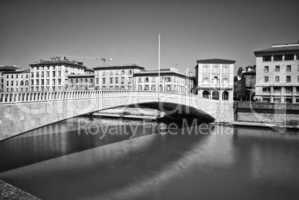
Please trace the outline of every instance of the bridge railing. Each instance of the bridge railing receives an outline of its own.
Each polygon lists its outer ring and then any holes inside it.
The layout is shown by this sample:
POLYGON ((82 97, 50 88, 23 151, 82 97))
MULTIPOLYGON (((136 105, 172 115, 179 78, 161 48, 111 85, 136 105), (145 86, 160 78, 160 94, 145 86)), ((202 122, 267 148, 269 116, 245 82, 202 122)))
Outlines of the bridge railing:
POLYGON ((75 91, 58 91, 38 92, 20 92, 4 93, 0 93, 0 103, 10 104, 13 103, 19 103, 34 102, 53 101, 58 100, 75 99, 94 98, 102 93, 98 90, 87 91, 87 90, 82 91, 78 90, 75 91))
POLYGON ((117 94, 122 94, 126 93, 130 95, 129 93, 133 93, 154 94, 162 93, 160 94, 178 94, 184 96, 195 96, 193 95, 195 94, 176 91, 162 91, 158 92, 154 91, 134 90, 74 90, 70 91, 52 91, 30 92, 6 92, 0 93, 0 104, 7 104, 22 103, 37 102, 41 102, 61 100, 81 99, 92 98, 96 98, 100 96, 112 95, 117 94))

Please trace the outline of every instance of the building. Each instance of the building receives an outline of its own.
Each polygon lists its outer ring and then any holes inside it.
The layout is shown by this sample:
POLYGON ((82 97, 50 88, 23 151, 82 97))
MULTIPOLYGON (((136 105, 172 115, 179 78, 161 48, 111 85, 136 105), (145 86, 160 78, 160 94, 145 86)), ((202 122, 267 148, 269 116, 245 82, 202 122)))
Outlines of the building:
POLYGON ((294 44, 290 44, 274 45, 269 48, 255 51, 254 53, 256 57, 256 96, 257 100, 266 102, 285 103, 299 103, 299 43, 294 44))
POLYGON ((233 101, 234 74, 235 60, 215 59, 204 59, 202 60, 198 60, 195 68, 195 72, 196 86, 197 93, 200 97, 205 98, 216 100, 233 101))
POLYGON ((0 92, 3 92, 4 90, 4 80, 3 73, 6 72, 12 72, 17 70, 17 67, 15 66, 0 66, 0 92))
POLYGON ((71 90, 94 90, 95 88, 95 75, 93 74, 91 74, 87 73, 89 74, 74 75, 76 74, 68 75, 68 89, 71 90))
POLYGON ((58 57, 54 57, 49 60, 40 60, 38 63, 30 64, 31 70, 30 68, 31 76, 31 91, 58 91, 67 89, 68 85, 68 76, 72 74, 85 74, 87 69, 82 62, 67 59, 66 57, 62 58, 58 57))
POLYGON ((3 79, 3 91, 6 92, 26 92, 30 90, 30 72, 28 68, 27 70, 23 70, 7 71, 2 73, 3 79))
POLYGON ((194 80, 193 78, 178 72, 176 69, 172 68, 167 68, 169 69, 161 69, 159 74, 159 70, 149 70, 136 73, 133 75, 134 85, 135 90, 142 91, 157 91, 158 86, 159 87, 159 91, 167 92, 180 93, 186 94, 187 93, 191 93, 192 89, 194 85, 194 80), (160 79, 160 85, 159 82, 159 77, 160 79))
POLYGON ((133 74, 137 73, 138 72, 144 71, 144 67, 139 66, 135 65, 125 65, 123 66, 112 66, 96 67, 94 68, 95 78, 95 89, 106 90, 120 90, 118 89, 127 90, 132 90, 133 88, 133 74))

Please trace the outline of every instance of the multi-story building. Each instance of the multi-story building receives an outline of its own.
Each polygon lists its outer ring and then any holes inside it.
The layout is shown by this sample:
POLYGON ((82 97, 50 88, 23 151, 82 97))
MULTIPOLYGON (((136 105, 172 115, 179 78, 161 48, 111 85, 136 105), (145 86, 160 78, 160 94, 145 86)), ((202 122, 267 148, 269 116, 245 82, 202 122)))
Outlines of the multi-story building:
POLYGON ((139 66, 135 65, 127 65, 123 66, 112 66, 96 67, 94 68, 95 74, 95 87, 96 89, 105 90, 116 90, 120 89, 125 90, 129 90, 133 89, 133 74, 144 70, 144 67, 139 66))
POLYGON ((94 81, 95 77, 94 74, 84 74, 80 75, 68 75, 68 89, 73 90, 91 90, 95 89, 95 86, 94 81))
POLYGON ((254 53, 256 57, 256 96, 257 100, 266 102, 287 103, 299 103, 299 43, 295 44, 290 44, 274 45, 271 47, 266 49, 255 51, 254 53))
POLYGON ((16 71, 17 67, 15 66, 0 66, 0 92, 3 92, 4 90, 4 80, 3 73, 6 72, 11 72, 16 71))
POLYGON ((197 92, 200 97, 216 100, 233 101, 234 74, 235 62, 234 60, 216 59, 204 59, 202 60, 198 60, 195 68, 195 72, 196 86, 197 92))
POLYGON ((86 68, 83 63, 65 58, 61 59, 60 57, 55 57, 48 60, 40 60, 38 63, 30 64, 31 70, 30 68, 31 78, 31 91, 56 91, 63 90, 67 89, 68 84, 68 75, 75 74, 85 74, 86 68))
POLYGON ((1 73, 4 75, 2 75, 4 80, 3 85, 3 91, 6 92, 25 92, 29 91, 30 87, 30 75, 29 68, 28 70, 24 70, 8 71, 1 73))
POLYGON ((142 91, 158 91, 159 87, 159 91, 170 92, 187 94, 185 93, 191 93, 194 85, 194 80, 193 78, 178 72, 177 70, 173 68, 168 68, 170 69, 161 69, 159 74, 159 70, 149 70, 136 73, 133 75, 134 85, 135 90, 142 91))

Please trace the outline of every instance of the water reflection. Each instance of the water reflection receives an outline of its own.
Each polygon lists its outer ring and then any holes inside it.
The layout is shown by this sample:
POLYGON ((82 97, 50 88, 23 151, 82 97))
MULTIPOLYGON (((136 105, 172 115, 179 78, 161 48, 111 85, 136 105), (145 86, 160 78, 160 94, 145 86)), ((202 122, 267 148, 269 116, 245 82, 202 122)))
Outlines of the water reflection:
MULTIPOLYGON (((217 126, 210 135, 169 135, 149 134, 145 136, 93 148, 72 154, 41 162, 28 166, 0 173, 1 178, 22 188, 44 199, 152 199, 156 200, 169 199, 265 199, 298 199, 299 195, 299 137, 294 131, 286 131, 283 135, 268 129, 236 128, 231 127, 217 126)), ((73 145, 82 145, 81 140, 70 142, 74 139, 69 136, 65 138, 66 143, 57 145, 67 151, 73 145)), ((96 144, 95 140, 86 138, 85 145, 96 144)), ((75 123, 67 130, 77 130, 75 123)), ((113 120, 112 124, 118 122, 113 120)))
POLYGON ((0 143, 0 160, 2 161, 0 164, 0 172, 22 166, 38 162, 44 160, 61 156, 67 154, 72 153, 122 140, 143 135, 154 134, 157 132, 157 124, 149 122, 120 120, 104 119, 97 118, 92 120, 82 117, 78 117, 47 126, 39 128, 19 136, 4 141, 0 143))

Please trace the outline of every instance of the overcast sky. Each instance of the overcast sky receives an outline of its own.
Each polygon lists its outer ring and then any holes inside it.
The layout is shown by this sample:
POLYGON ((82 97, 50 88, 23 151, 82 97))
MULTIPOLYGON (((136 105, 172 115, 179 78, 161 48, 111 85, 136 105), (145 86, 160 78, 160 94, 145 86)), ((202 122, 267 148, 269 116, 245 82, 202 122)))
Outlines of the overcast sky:
POLYGON ((72 58, 81 60, 91 67, 102 65, 100 58, 110 56, 113 60, 111 64, 136 64, 151 68, 157 66, 157 34, 161 33, 161 67, 172 67, 176 66, 182 70, 188 67, 193 69, 197 59, 212 58, 216 57, 236 60, 238 66, 250 65, 255 63, 252 50, 269 47, 272 43, 289 42, 295 42, 299 40, 299 0, 252 0, 248 1, 236 0, 195 0, 191 1, 185 0, 171 0, 161 1, 151 0, 147 1, 141 0, 117 0, 101 1, 80 0, 74 1, 46 0, 0 0, 0 65, 11 64, 26 66, 34 61, 55 56, 68 56, 72 58))

